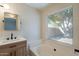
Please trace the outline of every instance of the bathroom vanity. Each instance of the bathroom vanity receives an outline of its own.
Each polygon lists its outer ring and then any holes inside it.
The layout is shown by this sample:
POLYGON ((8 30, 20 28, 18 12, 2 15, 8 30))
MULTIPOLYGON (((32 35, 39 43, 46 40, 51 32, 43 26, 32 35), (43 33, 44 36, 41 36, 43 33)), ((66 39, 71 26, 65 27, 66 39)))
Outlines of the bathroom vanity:
POLYGON ((0 42, 0 56, 23 56, 27 55, 26 47, 26 43, 27 43, 26 39, 22 38, 14 40, 9 40, 0 42))
MULTIPOLYGON (((27 55, 27 50, 26 49, 27 45, 26 47, 27 43, 26 39, 22 38, 19 38, 13 37, 13 33, 11 33, 11 37, 10 38, 8 37, 5 39, 1 39, 2 37, 0 37, 0 52, 0 56, 23 56, 27 55)), ((11 32, 9 31, 13 31, 14 33, 14 31, 18 32, 18 27, 20 26, 17 26, 21 24, 18 24, 18 15, 12 13, 6 12, 4 12, 4 21, 3 19, 4 26, 3 27, 4 31, 11 32)), ((7 34, 9 34, 8 32, 7 34)), ((3 37, 4 38, 6 36, 3 37)))

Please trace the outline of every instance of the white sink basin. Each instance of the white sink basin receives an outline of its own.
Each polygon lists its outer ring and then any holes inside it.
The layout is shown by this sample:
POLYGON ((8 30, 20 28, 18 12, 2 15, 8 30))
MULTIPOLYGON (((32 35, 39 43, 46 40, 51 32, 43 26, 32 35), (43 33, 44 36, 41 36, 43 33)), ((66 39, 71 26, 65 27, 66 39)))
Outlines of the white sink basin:
POLYGON ((16 39, 9 39, 11 40, 1 39, 0 41, 0 45, 2 45, 12 43, 22 41, 27 40, 23 38, 18 38, 16 39))
POLYGON ((6 40, 2 39, 4 40, 0 40, 0 44, 3 43, 7 43, 12 41, 16 41, 14 40, 6 40))

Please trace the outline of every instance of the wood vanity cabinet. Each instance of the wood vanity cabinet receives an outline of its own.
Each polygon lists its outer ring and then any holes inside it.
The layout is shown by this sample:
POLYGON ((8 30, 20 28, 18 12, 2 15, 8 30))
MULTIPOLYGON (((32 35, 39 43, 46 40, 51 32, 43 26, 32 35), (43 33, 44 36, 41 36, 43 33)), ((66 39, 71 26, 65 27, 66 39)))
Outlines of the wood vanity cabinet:
POLYGON ((24 41, 22 41, 18 42, 9 44, 3 45, 0 46, 0 56, 26 56, 27 55, 26 44, 28 42, 24 41))

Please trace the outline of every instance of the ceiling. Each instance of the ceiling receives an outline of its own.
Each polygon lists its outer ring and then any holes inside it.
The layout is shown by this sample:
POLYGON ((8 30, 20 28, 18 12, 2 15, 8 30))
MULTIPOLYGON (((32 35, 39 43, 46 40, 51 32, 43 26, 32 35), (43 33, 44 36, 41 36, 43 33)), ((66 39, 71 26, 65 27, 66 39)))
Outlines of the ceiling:
POLYGON ((40 9, 44 8, 48 6, 48 3, 27 3, 28 6, 38 9, 40 9))

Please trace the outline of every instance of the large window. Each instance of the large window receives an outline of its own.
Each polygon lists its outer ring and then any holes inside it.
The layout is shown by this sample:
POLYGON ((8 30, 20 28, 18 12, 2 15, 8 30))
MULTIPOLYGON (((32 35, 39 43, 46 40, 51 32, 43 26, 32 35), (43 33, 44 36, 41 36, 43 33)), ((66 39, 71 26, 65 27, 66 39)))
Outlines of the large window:
POLYGON ((73 34, 72 27, 73 13, 73 9, 74 8, 70 7, 68 8, 67 8, 58 12, 52 14, 48 16, 48 39, 52 39, 64 42, 72 44, 72 39, 73 35, 71 34, 73 34))

